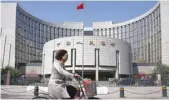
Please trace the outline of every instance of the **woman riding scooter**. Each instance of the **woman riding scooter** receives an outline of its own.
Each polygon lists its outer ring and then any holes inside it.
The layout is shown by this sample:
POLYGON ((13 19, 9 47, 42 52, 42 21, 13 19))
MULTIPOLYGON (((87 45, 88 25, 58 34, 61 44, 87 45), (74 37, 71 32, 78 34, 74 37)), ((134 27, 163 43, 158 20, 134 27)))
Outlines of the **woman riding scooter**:
POLYGON ((73 99, 76 94, 77 91, 76 88, 70 85, 66 84, 66 81, 69 80, 73 79, 75 77, 81 77, 77 74, 75 74, 69 73, 69 72, 65 70, 65 65, 64 65, 68 58, 68 52, 65 50, 62 49, 57 51, 55 56, 55 60, 52 67, 52 70, 50 78, 48 85, 48 92, 55 98, 61 99, 62 98, 69 98, 73 99))

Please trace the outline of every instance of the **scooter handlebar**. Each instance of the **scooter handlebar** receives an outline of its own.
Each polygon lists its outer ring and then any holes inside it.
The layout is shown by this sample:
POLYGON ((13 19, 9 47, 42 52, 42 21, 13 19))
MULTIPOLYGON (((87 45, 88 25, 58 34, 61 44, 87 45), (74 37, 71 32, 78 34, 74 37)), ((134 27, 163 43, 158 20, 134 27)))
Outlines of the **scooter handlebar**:
POLYGON ((73 77, 77 80, 83 80, 81 76, 75 76, 73 77))

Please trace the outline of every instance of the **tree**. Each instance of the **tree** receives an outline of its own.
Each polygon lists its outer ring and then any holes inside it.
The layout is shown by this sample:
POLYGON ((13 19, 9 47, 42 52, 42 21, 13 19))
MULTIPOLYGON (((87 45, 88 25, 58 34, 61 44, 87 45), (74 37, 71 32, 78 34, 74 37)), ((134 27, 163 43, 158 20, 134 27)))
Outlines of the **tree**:
POLYGON ((2 74, 1 79, 2 82, 2 79, 5 79, 8 72, 9 70, 10 72, 10 78, 16 81, 16 80, 21 74, 21 72, 18 72, 20 71, 10 66, 6 66, 6 67, 1 69, 1 76, 2 74))
POLYGON ((157 63, 157 67, 153 70, 153 74, 155 77, 156 74, 160 74, 161 76, 162 81, 166 79, 167 79, 167 76, 169 79, 169 66, 168 66, 164 64, 157 63))
POLYGON ((169 66, 168 66, 164 64, 157 64, 157 68, 154 69, 153 73, 158 74, 169 74, 169 66))

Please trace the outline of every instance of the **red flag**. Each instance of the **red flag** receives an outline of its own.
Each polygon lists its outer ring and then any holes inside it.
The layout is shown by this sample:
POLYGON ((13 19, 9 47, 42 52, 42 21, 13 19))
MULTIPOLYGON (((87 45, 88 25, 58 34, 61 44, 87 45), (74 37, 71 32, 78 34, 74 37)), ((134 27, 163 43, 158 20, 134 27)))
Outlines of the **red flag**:
POLYGON ((77 10, 82 9, 84 8, 84 4, 82 3, 81 3, 77 6, 77 10))

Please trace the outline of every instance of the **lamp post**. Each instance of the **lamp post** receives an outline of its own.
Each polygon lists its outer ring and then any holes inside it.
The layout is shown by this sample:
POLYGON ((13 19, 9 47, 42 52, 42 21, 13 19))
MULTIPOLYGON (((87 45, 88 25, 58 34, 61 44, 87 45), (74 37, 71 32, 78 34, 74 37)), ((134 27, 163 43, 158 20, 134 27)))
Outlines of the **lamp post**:
MULTIPOLYGON (((44 84, 45 82, 46 84, 45 79, 44 66, 45 56, 45 52, 44 54, 40 51, 35 52, 38 53, 38 57, 40 54, 42 56, 43 54, 42 64, 43 72, 43 78, 42 78, 44 82, 44 84)), ((38 60, 40 60, 39 58, 38 60)), ((40 71, 42 72, 42 70, 40 71)), ((41 74, 42 74, 42 73, 41 73, 41 74)))
POLYGON ((8 65, 9 66, 10 61, 11 49, 11 44, 8 45, 10 45, 9 50, 9 54, 8 65))
POLYGON ((129 52, 129 65, 130 69, 129 67, 130 73, 129 77, 130 79, 133 71, 132 72, 133 67, 132 69, 133 66, 131 62, 132 55, 130 51, 129 52))
POLYGON ((4 66, 4 58, 5 54, 6 42, 7 36, 5 34, 5 38, 4 49, 3 54, 2 65, 2 69, 4 66))
POLYGON ((43 66, 42 64, 43 68, 43 77, 44 83, 46 83, 45 78, 44 68, 45 58, 45 52, 43 55, 43 66))

